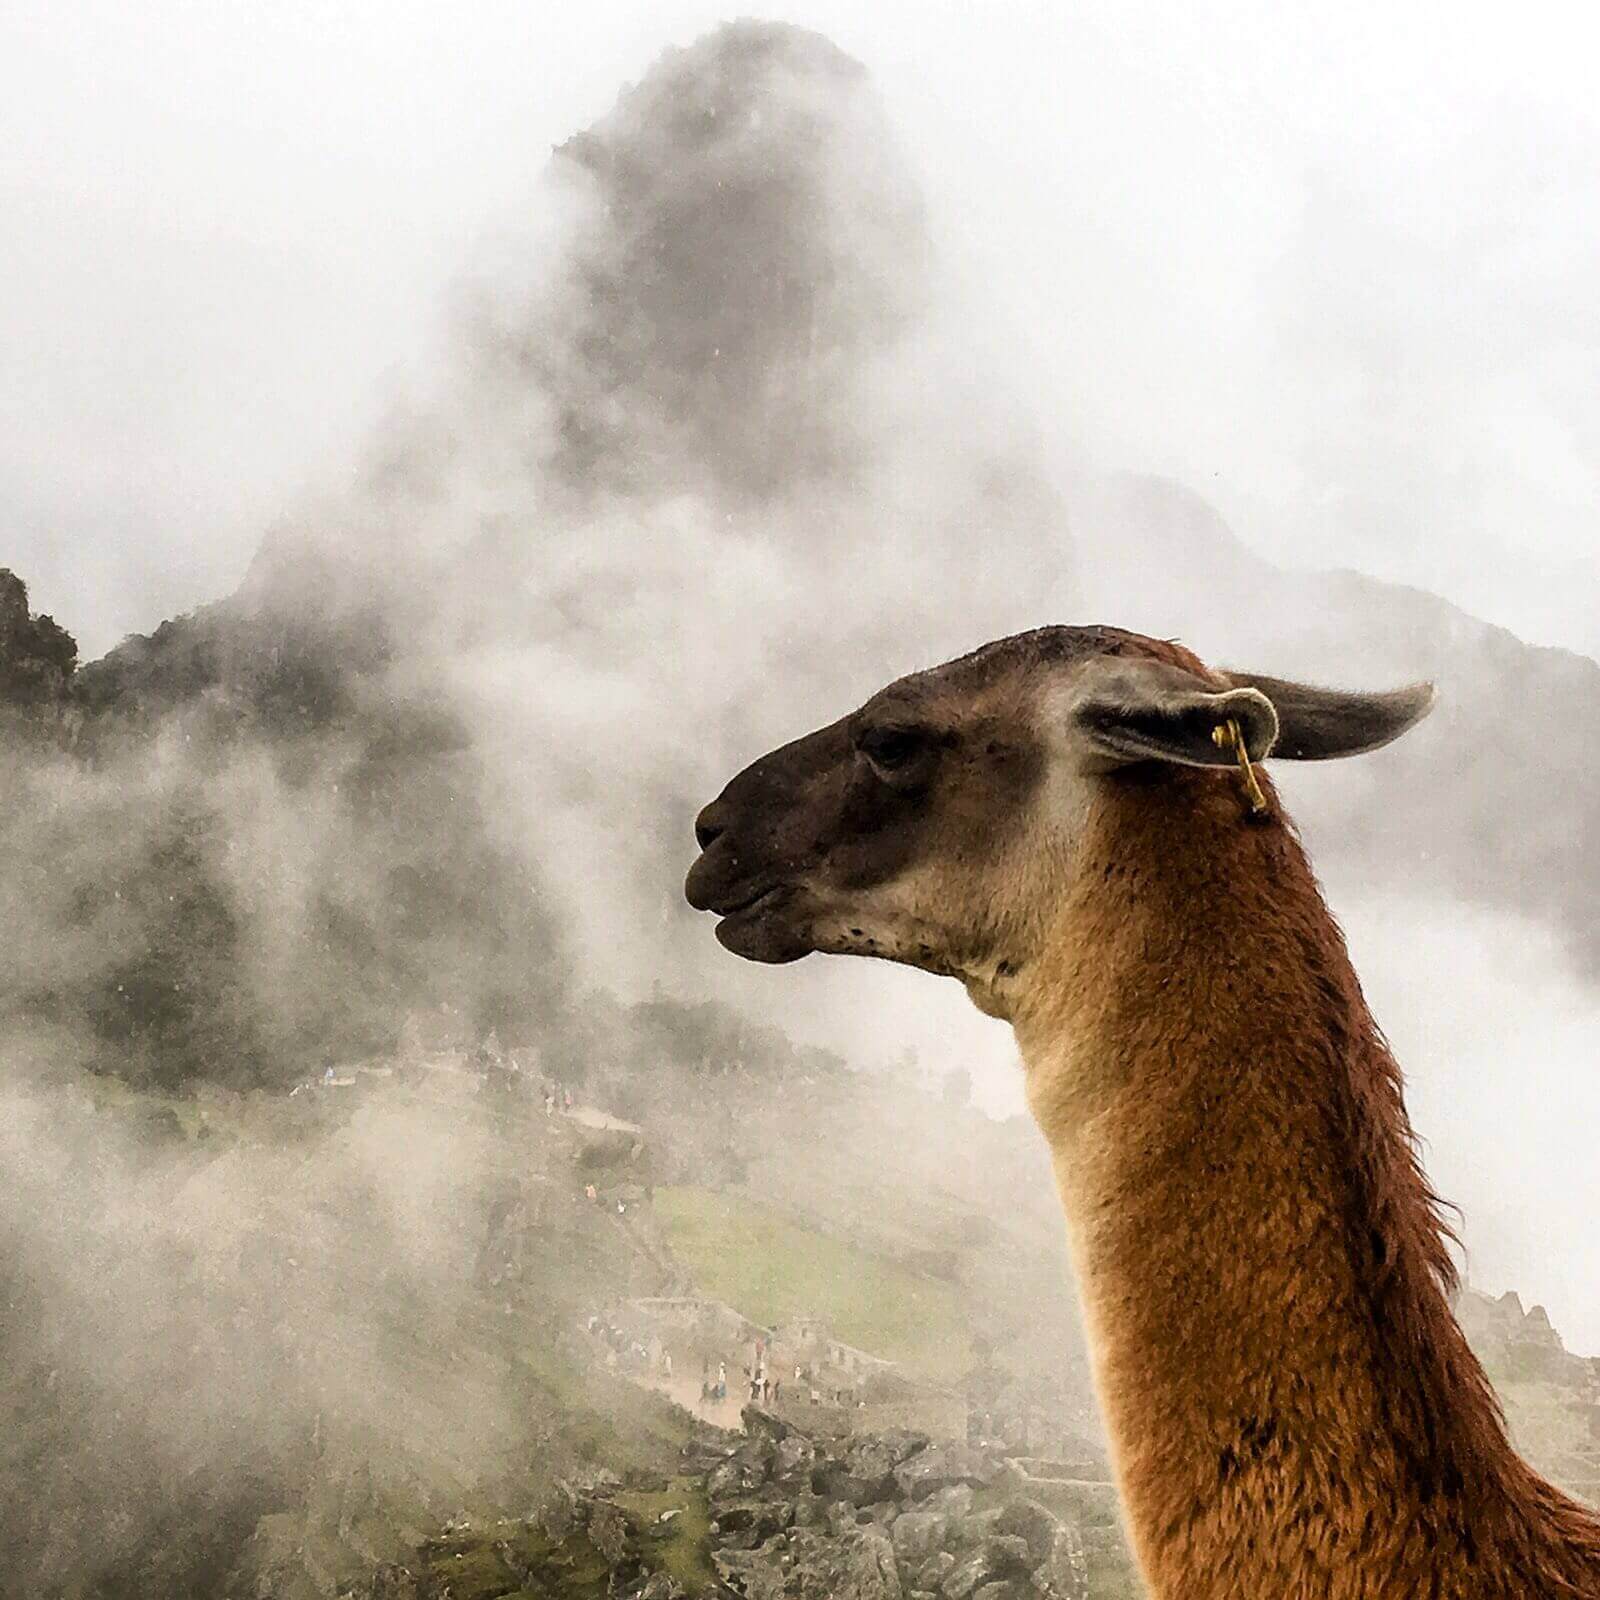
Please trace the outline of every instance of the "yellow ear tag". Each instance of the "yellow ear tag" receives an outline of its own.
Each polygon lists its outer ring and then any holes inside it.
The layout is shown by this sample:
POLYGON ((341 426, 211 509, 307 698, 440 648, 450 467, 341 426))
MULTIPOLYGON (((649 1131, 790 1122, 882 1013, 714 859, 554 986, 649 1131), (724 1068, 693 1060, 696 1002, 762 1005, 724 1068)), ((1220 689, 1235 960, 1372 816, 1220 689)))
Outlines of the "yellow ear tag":
POLYGON ((1269 811, 1268 803, 1256 777, 1245 740, 1237 720, 1231 718, 1213 728, 1213 742, 1221 749, 1233 749, 1237 756, 1243 783, 1253 814, 1260 815, 1269 811))

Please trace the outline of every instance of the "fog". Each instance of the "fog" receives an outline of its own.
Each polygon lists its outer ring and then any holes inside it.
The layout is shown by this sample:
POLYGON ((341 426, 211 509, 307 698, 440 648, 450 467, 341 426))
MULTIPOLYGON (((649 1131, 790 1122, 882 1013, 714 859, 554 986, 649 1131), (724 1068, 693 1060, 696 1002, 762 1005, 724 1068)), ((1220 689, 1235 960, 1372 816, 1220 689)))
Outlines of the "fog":
MULTIPOLYGON (((1545 1303, 1571 1348, 1600 1351, 1591 1140, 1597 961, 1586 739, 1550 753, 1545 808, 1508 805, 1569 718, 1595 716, 1592 663, 1524 651, 1516 640, 1600 652, 1592 545, 1600 150, 1576 42, 1535 11, 1512 40, 1458 10, 1397 29, 1375 9, 1298 22, 1261 10, 1076 10, 793 12, 834 41, 748 29, 694 44, 721 16, 705 7, 478 8, 469 20, 418 5, 340 11, 21 8, 0 21, 7 353, 0 371, 2 556, 90 656, 211 601, 190 628, 86 670, 102 709, 6 773, 6 1233, 17 1277, 54 1314, 24 1331, 28 1361, 57 1381, 126 1402, 108 1447, 150 1459, 148 1517, 198 1461, 238 1463, 241 1432, 298 1461, 328 1407, 375 1458, 491 1465, 528 1444, 504 1433, 505 1370, 410 1367, 414 1343, 442 1345, 466 1282, 490 1139, 381 1094, 345 1129, 242 1148, 202 1168, 106 1118, 105 1077, 168 1088, 178 1059, 247 1100, 360 1058, 389 1059, 412 1013, 451 1012, 558 1054, 598 1009, 618 1062, 644 1037, 592 996, 713 1000, 878 1074, 912 1050, 930 1078, 964 1067, 996 1117, 1021 1108, 1010 1034, 925 976, 817 959, 774 973, 731 962, 680 902, 694 810, 749 758, 850 708, 891 677, 1039 622, 1106 620, 1183 638, 1219 663, 1368 684, 1438 674, 1447 705, 1411 751, 1282 780, 1401 1061, 1436 1184, 1460 1208, 1471 1280, 1545 1303), (245 1240, 308 1227, 315 1271, 255 1282, 245 1240), (161 1033, 114 1022, 129 977, 193 990, 161 1033), (164 910, 174 853, 205 893, 164 910), (1316 575, 1332 567, 1429 591, 1427 596, 1316 575), (331 1358, 287 1356, 320 1329, 331 1358), (180 1369, 193 1404, 162 1404, 180 1369)), ((962 1137, 928 1117, 918 1159, 932 1171, 962 1137)))
MULTIPOLYGON (((1596 23, 1561 5, 1523 7, 1514 26, 1491 6, 1342 7, 1338 15, 1167 5, 1056 7, 780 7, 868 64, 923 181, 944 255, 981 286, 986 331, 1026 367, 1026 392, 1052 441, 1203 487, 1248 539, 1280 558, 1351 565, 1441 592, 1537 641, 1600 649, 1587 516, 1592 501, 1596 118, 1585 70, 1596 23)), ((593 120, 667 43, 686 42, 722 18, 708 5, 541 7, 342 6, 336 17, 308 8, 24 4, 0 19, 6 128, 4 457, 8 538, 44 609, 73 610, 92 650, 215 594, 244 569, 263 521, 315 473, 340 474, 370 420, 423 372, 437 347, 440 300, 486 227, 524 203, 542 152, 593 120)))

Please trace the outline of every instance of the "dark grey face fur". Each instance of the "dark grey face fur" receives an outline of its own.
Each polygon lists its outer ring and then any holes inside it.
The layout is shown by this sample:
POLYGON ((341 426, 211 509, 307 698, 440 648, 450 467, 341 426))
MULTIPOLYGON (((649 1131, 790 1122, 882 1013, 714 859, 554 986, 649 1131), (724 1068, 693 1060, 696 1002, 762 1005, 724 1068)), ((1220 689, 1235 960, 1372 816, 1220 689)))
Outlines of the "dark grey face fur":
POLYGON ((945 665, 894 682, 853 714, 771 752, 740 772, 696 820, 700 854, 685 883, 689 904, 720 916, 716 937, 731 952, 759 962, 788 962, 814 951, 875 955, 965 977, 995 963, 1036 911, 1029 897, 1059 882, 1071 849, 1071 828, 1094 783, 1135 762, 1221 768, 1235 759, 1211 737, 1226 719, 1241 724, 1252 758, 1322 759, 1373 748, 1412 725, 1432 702, 1427 685, 1383 695, 1345 694, 1253 675, 1212 673, 1183 647, 1110 628, 1055 627, 1004 639, 945 665))

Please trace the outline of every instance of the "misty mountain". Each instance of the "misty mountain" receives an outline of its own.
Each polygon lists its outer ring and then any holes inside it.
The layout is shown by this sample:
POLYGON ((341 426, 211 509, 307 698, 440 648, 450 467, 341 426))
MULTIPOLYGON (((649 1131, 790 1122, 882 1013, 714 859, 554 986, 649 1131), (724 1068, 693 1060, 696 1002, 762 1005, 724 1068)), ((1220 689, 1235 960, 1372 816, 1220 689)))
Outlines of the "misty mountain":
POLYGON ((578 1150, 539 1113, 497 1114, 464 1065, 497 1041, 653 1132, 656 1176, 788 1211, 815 1234, 942 1284, 993 1363, 994 1392, 1044 1390, 1036 1409, 1088 1428, 1091 1410, 1054 1204, 1032 1131, 940 1106, 875 1068, 904 1044, 893 1012, 848 1013, 816 961, 778 992, 722 959, 681 902, 693 812, 750 756, 857 703, 891 677, 1042 622, 1111 622, 1185 640, 1217 664, 1362 687, 1433 676, 1441 709, 1383 760, 1280 775, 1319 863, 1348 883, 1507 910, 1552 928, 1591 976, 1598 961, 1600 665, 1520 641, 1433 596, 1348 573, 1288 570, 1183 485, 1065 462, 1023 374, 1001 370, 945 265, 950 247, 862 67, 813 33, 745 21, 668 54, 597 123, 567 140, 454 303, 445 370, 383 427, 340 485, 284 509, 238 590, 79 665, 71 625, 31 613, 22 579, 0 573, 0 995, 6 1411, 8 1528, 41 1592, 162 1593, 298 1562, 321 1582, 473 1498, 513 1509, 532 1472, 638 1446, 631 1397, 584 1376, 570 1346, 575 1319, 601 1299, 671 1286, 659 1240, 587 1200, 578 1150), (479 1282, 480 1254, 509 1193, 529 1216, 530 1272, 513 1292, 479 1282), (352 1104, 284 1093, 337 1068, 352 1104), (790 1041, 832 1017, 835 1056, 790 1041))
POLYGON ((569 978, 557 920, 526 858, 493 836, 469 739, 456 714, 424 681, 401 693, 384 676, 392 654, 366 617, 289 616, 233 597, 128 643, 74 674, 57 669, 46 696, 15 645, 0 656, 8 680, 23 676, 27 691, 10 697, 13 753, 4 776, 0 891, 15 938, 0 966, 0 1012, 20 1061, 80 1064, 169 1088, 198 1078, 240 1087, 286 1085, 324 1065, 392 1048, 412 1012, 448 1012, 480 1035, 497 1028, 516 1041, 546 1028, 569 978))
MULTIPOLYGON (((148 837, 154 877, 118 902, 139 956, 111 940, 91 997, 44 1002, 24 983, 17 1002, 65 1022, 74 1005, 93 1014, 95 1034, 171 1062, 184 1038, 236 1039, 244 1079, 297 1055, 327 1060, 383 1044, 406 1006, 456 1005, 515 1029, 525 979, 544 1003, 562 985, 560 949, 601 982, 703 984, 678 889, 689 818, 725 772, 779 734, 855 703, 885 678, 1041 621, 1108 621, 1182 638, 1220 663, 1356 685, 1429 675, 1443 690, 1439 713, 1385 761, 1285 779, 1318 857, 1348 881, 1464 898, 1545 921, 1589 968, 1596 959, 1593 771, 1600 668, 1578 656, 1533 648, 1431 596, 1346 573, 1286 572, 1236 538, 1199 496, 1173 483, 1052 468, 1025 398, 993 378, 938 267, 940 238, 864 71, 816 34, 741 22, 667 55, 607 116, 557 149, 529 207, 542 221, 461 292, 453 366, 434 393, 380 433, 347 496, 298 508, 268 535, 241 590, 79 669, 71 692, 82 722, 70 759, 91 774, 131 760, 142 776, 83 801, 82 828, 148 837), (164 876, 226 857, 234 874, 215 895, 162 899, 164 876), (279 838, 233 839, 265 784, 294 822, 279 838), (176 1024, 142 1024, 152 994, 177 996, 187 947, 162 905, 200 946, 176 1024), (264 883, 279 897, 269 918, 250 898, 264 883), (210 1034, 204 1015, 239 1019, 210 1034)), ((100 888, 83 888, 46 931, 108 929, 100 888)), ((29 857, 25 805, 9 828, 19 861, 29 857)))
POLYGON ((1386 584, 1352 571, 1285 571, 1238 541, 1200 497, 1170 482, 1132 477, 1084 487, 1073 500, 1074 526, 1092 605, 1130 595, 1139 625, 1183 635, 1219 664, 1342 685, 1377 688, 1422 678, 1437 682, 1441 699, 1427 723, 1376 763, 1340 763, 1306 776, 1281 764, 1278 771, 1319 863, 1352 884, 1459 899, 1532 918, 1554 929, 1590 979, 1600 967, 1600 664, 1570 651, 1533 646, 1425 591, 1386 584))

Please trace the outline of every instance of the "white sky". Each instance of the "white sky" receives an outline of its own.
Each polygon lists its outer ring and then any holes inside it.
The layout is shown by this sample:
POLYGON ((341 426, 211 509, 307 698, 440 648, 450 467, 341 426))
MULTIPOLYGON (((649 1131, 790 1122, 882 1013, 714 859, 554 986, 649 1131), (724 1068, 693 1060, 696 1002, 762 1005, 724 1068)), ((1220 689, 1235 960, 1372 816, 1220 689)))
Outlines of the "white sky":
MULTIPOLYGON (((1212 498, 1247 541, 1285 564, 1344 564, 1437 591, 1531 639, 1600 653, 1600 114, 1598 13, 1573 6, 1157 4, 818 4, 765 9, 824 30, 871 69, 924 184, 943 253, 994 309, 991 330, 1053 443, 1107 464, 1169 472, 1212 498)), ((338 477, 376 416, 407 391, 426 392, 451 285, 488 232, 526 200, 549 147, 598 117, 666 44, 687 43, 727 14, 708 4, 256 0, 8 0, 0 9, 0 555, 91 653, 233 586, 271 515, 315 481, 338 477)), ((1493 1287, 1544 1278, 1559 1325, 1600 1349, 1600 1258, 1584 1241, 1553 1241, 1535 1273, 1527 1217, 1497 1238, 1479 1207, 1493 1287)), ((1424 1061, 1417 1096, 1437 1131, 1443 1188, 1483 1187, 1469 1157, 1496 1128, 1424 1061)), ((1590 1021, 1562 996, 1526 1016, 1555 1059, 1590 1067, 1590 1021)), ((1398 988, 1385 1021, 1421 1054, 1493 1052, 1493 1041, 1432 1037, 1398 988)), ((1551 1142, 1571 1133, 1558 1089, 1545 1118, 1551 1142)), ((1356 927, 1358 952, 1387 953, 1383 929, 1356 927)), ((1562 1216, 1593 1215, 1569 1172, 1562 1216)), ((1524 1155, 1548 1147, 1532 1122, 1524 1155)))
MULTIPOLYGON (((926 184, 945 254, 982 284, 1049 430, 1107 462, 1172 472, 1213 497, 1246 539, 1287 562, 1344 563, 1439 591, 1533 639, 1600 651, 1600 578, 1593 552, 1600 442, 1600 110, 1591 79, 1600 23, 1578 7, 1413 5, 994 4, 979 6, 819 3, 770 8, 824 30, 871 67, 926 184)), ((687 42, 726 13, 706 4, 249 0, 211 7, 168 0, 9 0, 0 23, 0 548, 91 653, 231 585, 270 514, 318 473, 337 474, 372 418, 410 384, 424 389, 445 293, 487 227, 516 210, 549 146, 600 114, 666 43, 687 42)))

